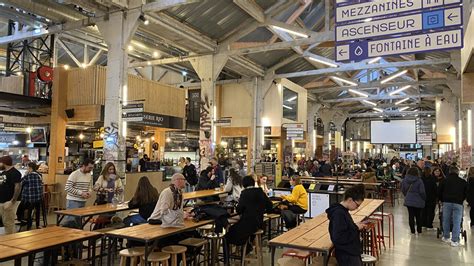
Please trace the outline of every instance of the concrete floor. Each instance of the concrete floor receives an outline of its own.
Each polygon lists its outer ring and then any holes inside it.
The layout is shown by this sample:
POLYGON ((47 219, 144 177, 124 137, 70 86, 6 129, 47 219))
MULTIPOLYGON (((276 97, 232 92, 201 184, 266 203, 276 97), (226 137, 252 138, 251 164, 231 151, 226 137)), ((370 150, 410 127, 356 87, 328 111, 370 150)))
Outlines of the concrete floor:
MULTIPOLYGON (((387 244, 387 250, 383 251, 379 261, 376 265, 393 266, 403 266, 408 265, 425 266, 433 266, 437 265, 441 266, 458 265, 474 265, 474 244, 473 235, 469 223, 469 207, 465 208, 464 228, 467 232, 468 240, 463 246, 455 248, 441 242, 436 236, 436 231, 424 231, 421 235, 411 236, 408 224, 408 212, 404 206, 397 204, 395 208, 385 207, 385 212, 392 212, 395 216, 395 246, 389 249, 387 244)), ((267 248, 264 248, 264 265, 270 265, 270 255, 267 248)), ((13 263, 8 262, 6 263, 0 263, 0 266, 13 266, 13 263)), ((280 257, 283 249, 278 249, 276 253, 276 258, 280 257)), ((53 225, 55 217, 51 216, 49 220, 53 225)), ((437 217, 435 219, 435 226, 439 226, 439 221, 437 217)), ((0 234, 3 234, 3 228, 0 228, 0 234)), ((26 266, 26 260, 22 263, 26 266)))

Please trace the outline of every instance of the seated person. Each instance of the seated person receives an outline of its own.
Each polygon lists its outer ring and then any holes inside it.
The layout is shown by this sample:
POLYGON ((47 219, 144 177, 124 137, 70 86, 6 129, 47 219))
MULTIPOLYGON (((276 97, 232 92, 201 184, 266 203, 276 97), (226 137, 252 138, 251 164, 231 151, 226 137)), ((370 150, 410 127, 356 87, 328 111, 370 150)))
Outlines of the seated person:
POLYGON ((147 220, 151 215, 158 201, 159 194, 156 188, 152 186, 149 180, 146 176, 142 176, 138 182, 137 188, 133 197, 128 204, 129 208, 138 208, 140 213, 133 215, 128 216, 124 220, 124 224, 127 226, 131 226, 140 224, 147 223, 147 220))
POLYGON ((364 223, 355 224, 349 212, 357 209, 363 203, 365 193, 363 184, 359 184, 346 190, 344 196, 344 201, 335 204, 326 210, 326 212, 330 221, 329 226, 329 231, 331 240, 334 245, 336 257, 338 265, 347 265, 362 266, 361 253, 361 244, 359 231, 364 228, 364 223))
POLYGON ((282 211, 282 218, 284 219, 286 227, 289 229, 295 227, 296 223, 297 215, 306 213, 308 209, 308 195, 305 189, 302 184, 299 176, 291 176, 290 183, 293 188, 291 195, 284 195, 280 197, 283 199, 283 204, 287 205, 288 209, 282 211))
POLYGON ((242 185, 242 177, 240 176, 235 168, 231 168, 230 170, 230 174, 227 180, 226 184, 224 188, 224 191, 232 194, 227 197, 226 201, 231 201, 238 202, 240 198, 241 192, 243 188, 242 185))
MULTIPOLYGON (((226 259, 228 258, 229 252, 228 244, 241 245, 245 244, 254 233, 259 229, 263 228, 263 216, 266 211, 271 211, 272 207, 272 203, 261 188, 253 186, 255 182, 253 176, 245 176, 242 181, 244 189, 241 193, 240 200, 236 210, 240 217, 239 221, 230 227, 226 235, 225 234, 226 245, 224 245, 226 259)), ((247 252, 251 252, 251 246, 247 248, 247 252)))
MULTIPOLYGON (((152 214, 148 219, 148 221, 153 220, 161 220, 161 227, 184 227, 184 219, 192 218, 191 215, 183 210, 183 205, 184 203, 182 191, 186 185, 186 178, 180 173, 175 173, 172 177, 171 184, 161 192, 158 201, 152 214)), ((171 235, 171 236, 160 239, 157 246, 160 248, 167 246, 176 244, 180 241, 189 238, 198 236, 197 231, 192 231, 171 235)))
POLYGON ((196 186, 196 191, 200 190, 204 190, 213 189, 219 187, 219 184, 213 168, 209 166, 209 167, 202 171, 198 180, 198 184, 196 186))

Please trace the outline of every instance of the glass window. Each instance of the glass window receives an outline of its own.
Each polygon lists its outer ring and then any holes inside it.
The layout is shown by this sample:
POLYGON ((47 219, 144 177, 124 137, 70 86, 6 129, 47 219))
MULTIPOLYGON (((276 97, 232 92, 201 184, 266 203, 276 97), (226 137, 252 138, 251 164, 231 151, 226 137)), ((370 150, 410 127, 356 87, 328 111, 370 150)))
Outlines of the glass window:
POLYGON ((295 121, 297 121, 298 116, 297 112, 298 108, 298 94, 295 92, 285 87, 283 87, 283 106, 282 104, 283 110, 283 118, 295 121))

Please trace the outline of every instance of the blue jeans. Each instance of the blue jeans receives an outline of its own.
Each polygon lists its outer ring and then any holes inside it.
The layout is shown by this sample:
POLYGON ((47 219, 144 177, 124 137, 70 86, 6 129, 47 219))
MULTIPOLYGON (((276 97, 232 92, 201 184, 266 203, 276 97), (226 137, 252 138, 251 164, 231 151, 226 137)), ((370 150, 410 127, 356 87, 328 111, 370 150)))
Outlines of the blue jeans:
POLYGON ((129 216, 125 218, 124 218, 123 222, 125 225, 126 226, 132 226, 147 223, 147 219, 146 221, 141 215, 137 214, 129 216))
MULTIPOLYGON (((67 216, 63 224, 63 226, 68 227, 82 229, 82 222, 80 218, 77 217, 67 216)), ((71 200, 67 200, 66 205, 66 209, 70 209, 81 208, 85 207, 86 203, 86 201, 79 201, 71 200)))
POLYGON ((444 202, 443 205, 443 236, 445 239, 449 239, 452 224, 452 239, 451 237, 452 242, 459 242, 460 238, 461 224, 463 216, 463 205, 454 203, 444 202))

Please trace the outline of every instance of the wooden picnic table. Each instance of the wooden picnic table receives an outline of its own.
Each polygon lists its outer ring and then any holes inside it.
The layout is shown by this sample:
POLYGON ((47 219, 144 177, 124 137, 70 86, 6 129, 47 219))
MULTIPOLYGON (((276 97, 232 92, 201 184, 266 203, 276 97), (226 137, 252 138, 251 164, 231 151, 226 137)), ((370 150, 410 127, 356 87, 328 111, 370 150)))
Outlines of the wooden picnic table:
POLYGON ((95 264, 95 252, 96 240, 102 237, 100 233, 93 232, 70 228, 55 226, 50 227, 12 234, 0 236, 0 241, 1 245, 13 250, 9 257, 5 256, 4 255, 0 247, 0 260, 17 259, 20 257, 28 256, 29 260, 28 264, 33 265, 35 254, 42 251, 48 251, 53 250, 59 247, 78 242, 89 241, 89 259, 91 259, 94 266, 95 264))
POLYGON ((186 200, 190 200, 207 197, 216 196, 223 194, 225 194, 229 193, 222 190, 217 190, 211 189, 209 190, 198 190, 200 191, 187 192, 183 193, 183 199, 186 200))
MULTIPOLYGON (((207 224, 213 223, 215 220, 206 220, 195 222, 192 220, 185 219, 184 223, 184 227, 163 228, 159 225, 143 224, 131 227, 124 228, 110 231, 105 233, 105 235, 113 240, 119 239, 125 239, 140 242, 145 244, 145 265, 147 265, 148 260, 148 256, 151 251, 153 247, 151 245, 154 241, 173 235, 187 231, 190 231, 207 224)), ((111 255, 112 251, 111 249, 113 245, 109 245, 108 258, 108 263, 107 265, 111 266, 111 255)))
POLYGON ((0 262, 7 262, 5 261, 15 260, 15 266, 21 266, 21 258, 27 256, 29 251, 21 249, 2 245, 0 245, 0 262))
POLYGON ((88 206, 80 208, 70 209, 55 211, 57 218, 57 225, 60 225, 61 221, 63 220, 65 216, 70 216, 77 217, 81 219, 81 229, 89 222, 92 217, 96 215, 107 214, 123 211, 132 209, 128 207, 128 202, 120 204, 115 206, 109 203, 108 204, 88 206))
MULTIPOLYGON (((330 223, 325 212, 311 219, 291 230, 277 237, 270 240, 269 245, 271 249, 271 254, 272 258, 271 262, 273 266, 276 247, 284 247, 305 250, 312 252, 319 252, 323 253, 324 259, 324 264, 327 265, 330 251, 333 246, 328 229, 330 223)), ((351 215, 355 223, 361 222, 382 206, 384 202, 383 200, 366 199, 356 211, 351 212, 351 215)))

